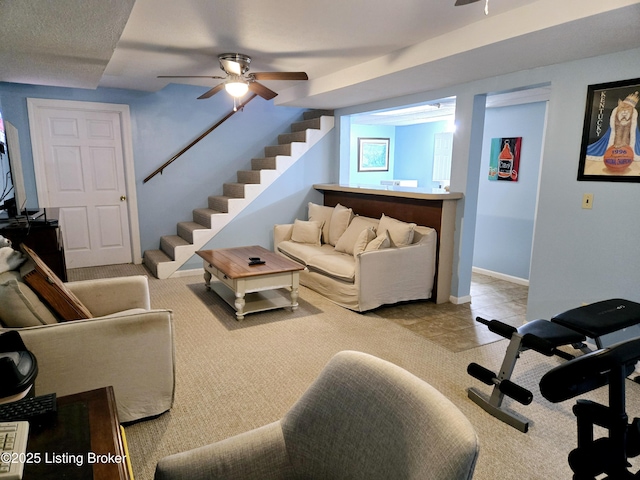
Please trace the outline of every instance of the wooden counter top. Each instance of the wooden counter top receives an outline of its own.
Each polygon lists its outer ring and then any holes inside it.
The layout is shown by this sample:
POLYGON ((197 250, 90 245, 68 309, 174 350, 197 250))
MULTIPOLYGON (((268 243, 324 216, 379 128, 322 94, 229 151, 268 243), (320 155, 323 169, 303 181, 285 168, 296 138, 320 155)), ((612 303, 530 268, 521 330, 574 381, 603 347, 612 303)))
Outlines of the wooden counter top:
POLYGON ((382 196, 408 198, 430 200, 457 200, 463 197, 462 192, 448 192, 438 189, 430 189, 409 187, 376 185, 360 185, 338 184, 314 184, 313 188, 320 191, 326 191, 352 193, 381 195, 382 196))

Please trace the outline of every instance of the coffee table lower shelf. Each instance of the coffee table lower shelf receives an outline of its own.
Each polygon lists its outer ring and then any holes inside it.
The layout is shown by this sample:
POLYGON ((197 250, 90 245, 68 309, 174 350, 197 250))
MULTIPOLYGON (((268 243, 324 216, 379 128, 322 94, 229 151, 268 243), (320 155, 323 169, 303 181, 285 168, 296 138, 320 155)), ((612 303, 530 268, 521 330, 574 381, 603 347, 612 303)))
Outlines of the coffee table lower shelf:
POLYGON ((213 281, 207 286, 219 296, 237 312, 237 319, 241 321, 246 314, 261 312, 279 308, 289 308, 293 310, 297 309, 297 303, 292 305, 291 292, 284 288, 274 290, 270 290, 248 293, 244 294, 244 304, 241 314, 238 314, 237 307, 237 299, 235 294, 231 289, 221 282, 217 281, 213 281))

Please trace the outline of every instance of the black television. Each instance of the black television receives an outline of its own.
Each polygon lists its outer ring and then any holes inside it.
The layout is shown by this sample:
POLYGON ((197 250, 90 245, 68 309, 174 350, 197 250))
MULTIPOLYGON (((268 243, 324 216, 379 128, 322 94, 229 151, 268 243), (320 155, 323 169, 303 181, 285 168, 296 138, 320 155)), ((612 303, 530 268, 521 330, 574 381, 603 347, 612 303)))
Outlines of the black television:
POLYGON ((7 121, 3 120, 1 110, 0 112, 0 219, 15 218, 19 216, 26 207, 26 197, 20 155, 18 133, 16 128, 7 121))

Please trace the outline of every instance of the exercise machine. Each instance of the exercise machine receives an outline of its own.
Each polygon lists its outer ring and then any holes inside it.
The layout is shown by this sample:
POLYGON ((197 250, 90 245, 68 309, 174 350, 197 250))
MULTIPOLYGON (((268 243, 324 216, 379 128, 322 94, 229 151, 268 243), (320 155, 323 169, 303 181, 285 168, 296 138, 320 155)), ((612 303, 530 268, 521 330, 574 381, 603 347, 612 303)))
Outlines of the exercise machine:
POLYGON ((640 455, 640 418, 635 418, 629 424, 626 409, 626 379, 634 369, 636 363, 640 358, 640 337, 583 355, 552 369, 543 376, 540 382, 540 391, 543 397, 554 403, 562 402, 609 384, 609 406, 580 398, 572 410, 577 418, 577 448, 571 451, 568 457, 568 462, 574 474, 573 480, 595 480, 597 476, 605 473, 610 480, 640 479, 640 471, 634 474, 629 471, 628 459, 640 455), (608 430, 608 436, 594 439, 594 430, 595 424, 608 430))
POLYGON ((498 374, 476 363, 470 363, 467 370, 470 375, 493 388, 490 396, 486 396, 480 391, 472 387, 468 388, 468 397, 486 411, 502 421, 525 433, 528 431, 530 421, 516 412, 506 409, 503 405, 505 395, 524 405, 530 404, 534 398, 532 392, 513 382, 511 378, 520 354, 527 350, 533 350, 548 356, 556 355, 567 360, 572 360, 576 356, 559 348, 565 346, 570 346, 583 354, 593 351, 585 342, 591 338, 598 350, 624 340, 640 337, 640 304, 625 299, 609 299, 569 310, 553 317, 550 321, 542 319, 533 320, 517 328, 496 320, 487 320, 479 317, 475 320, 488 326, 489 330, 510 340, 498 374))

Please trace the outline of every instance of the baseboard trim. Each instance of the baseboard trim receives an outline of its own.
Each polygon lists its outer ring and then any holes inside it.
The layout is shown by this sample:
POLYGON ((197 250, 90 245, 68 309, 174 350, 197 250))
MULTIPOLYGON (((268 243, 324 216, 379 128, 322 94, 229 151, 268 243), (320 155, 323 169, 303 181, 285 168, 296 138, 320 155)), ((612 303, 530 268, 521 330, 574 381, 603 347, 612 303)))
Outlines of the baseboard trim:
POLYGON ((473 300, 472 299, 471 295, 468 295, 460 297, 451 296, 450 295, 449 300, 452 304, 461 305, 459 304, 469 303, 473 300))
POLYGON ((185 277, 198 275, 203 276, 204 274, 204 268, 196 268, 194 269, 177 270, 169 277, 174 278, 185 277))
POLYGON ((498 272, 493 271, 484 269, 477 267, 472 267, 472 272, 488 276, 520 285, 529 286, 529 280, 523 278, 512 276, 498 272))

